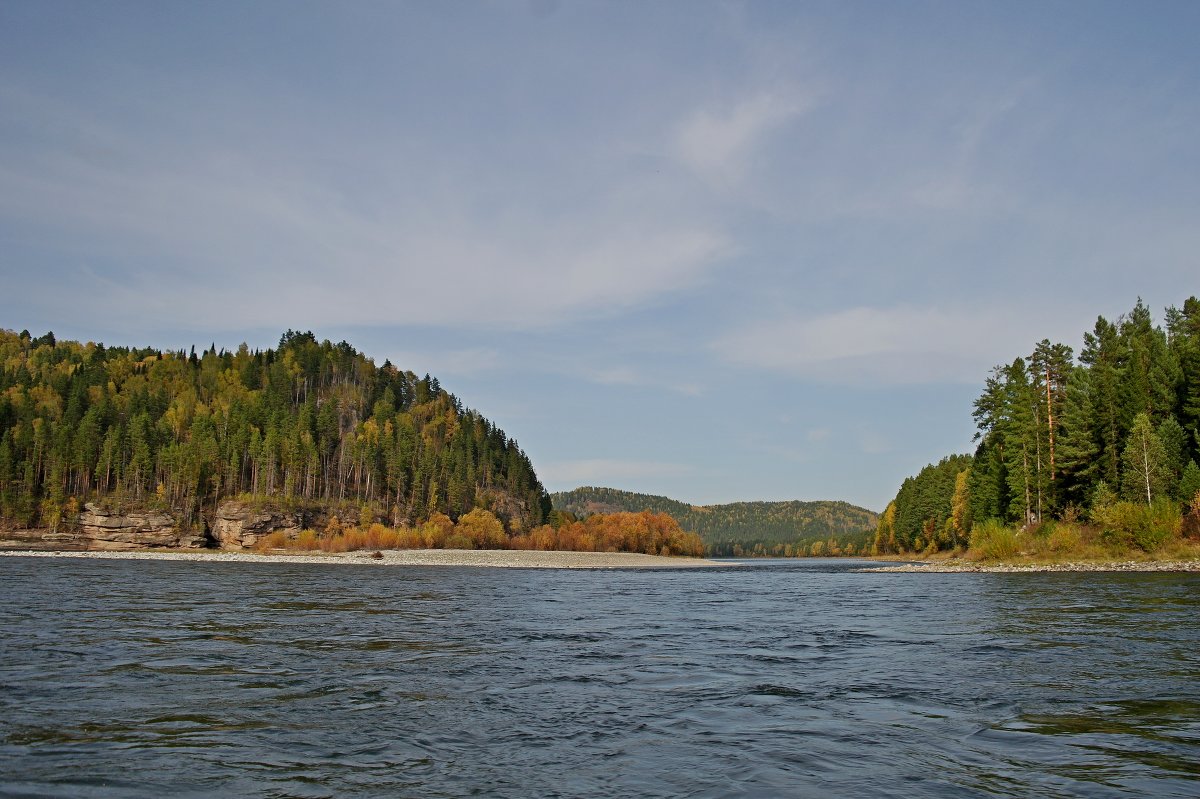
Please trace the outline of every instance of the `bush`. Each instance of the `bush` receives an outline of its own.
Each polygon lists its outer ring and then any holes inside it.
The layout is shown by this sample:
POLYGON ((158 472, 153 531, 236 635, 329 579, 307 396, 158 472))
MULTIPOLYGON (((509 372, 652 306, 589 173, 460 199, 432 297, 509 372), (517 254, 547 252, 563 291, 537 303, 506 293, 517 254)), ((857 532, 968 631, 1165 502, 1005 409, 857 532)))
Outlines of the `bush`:
POLYGON ((461 533, 453 533, 445 539, 443 548, 448 549, 470 550, 475 548, 474 543, 470 537, 461 533))
POLYGON ((1083 545, 1083 538, 1076 524, 1062 523, 1054 525, 1046 539, 1046 547, 1051 551, 1057 553, 1069 553, 1079 551, 1083 545))
POLYGON ((971 549, 979 559, 990 560, 1010 558, 1019 553, 1020 549, 1020 544, 1016 530, 1003 524, 996 520, 988 520, 974 526, 971 536, 971 549))
POLYGON ((1182 522, 1181 529, 1181 535, 1189 539, 1200 539, 1200 491, 1197 491, 1189 503, 1187 512, 1182 522))
POLYGON ((1130 549, 1136 547, 1148 553, 1158 549, 1169 540, 1178 536, 1181 528, 1182 518, 1178 507, 1173 501, 1159 500, 1148 506, 1142 503, 1126 502, 1113 503, 1095 516, 1102 530, 1101 537, 1109 545, 1120 548, 1130 549))

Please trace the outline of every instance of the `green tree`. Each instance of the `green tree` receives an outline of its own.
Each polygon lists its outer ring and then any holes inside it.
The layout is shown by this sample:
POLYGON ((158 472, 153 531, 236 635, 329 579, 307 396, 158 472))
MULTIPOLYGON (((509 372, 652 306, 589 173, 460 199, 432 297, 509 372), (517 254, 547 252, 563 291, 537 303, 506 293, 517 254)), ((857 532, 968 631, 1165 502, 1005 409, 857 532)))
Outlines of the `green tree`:
POLYGON ((1041 417, 1045 426, 1048 455, 1049 482, 1053 483, 1056 478, 1056 446, 1057 432, 1062 423, 1063 411, 1067 395, 1067 384, 1072 368, 1072 349, 1064 344, 1053 344, 1044 338, 1036 347, 1030 359, 1030 371, 1042 402, 1041 417))
POLYGON ((1147 505, 1152 504, 1154 497, 1165 495, 1169 482, 1169 473, 1166 462, 1166 452, 1146 413, 1139 413, 1135 418, 1122 458, 1123 466, 1122 480, 1125 496, 1131 500, 1144 499, 1147 505))
POLYGON ((1200 494, 1200 469, 1195 460, 1191 460, 1183 471, 1178 490, 1179 499, 1186 506, 1193 502, 1200 494))

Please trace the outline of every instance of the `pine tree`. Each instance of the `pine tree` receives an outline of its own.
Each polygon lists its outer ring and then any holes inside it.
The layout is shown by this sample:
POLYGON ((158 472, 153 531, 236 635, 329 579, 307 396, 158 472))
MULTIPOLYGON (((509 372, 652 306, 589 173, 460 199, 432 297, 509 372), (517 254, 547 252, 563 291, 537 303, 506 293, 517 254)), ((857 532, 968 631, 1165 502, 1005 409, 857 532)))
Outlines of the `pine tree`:
POLYGON ((1036 388, 1030 383, 1024 359, 1018 358, 1005 370, 1004 397, 1005 417, 1000 427, 1005 444, 1005 462, 1010 498, 1009 512, 1022 520, 1023 525, 1030 526, 1040 518, 1043 499, 1043 474, 1038 434, 1040 426, 1038 420, 1039 397, 1036 388))
POLYGON ((1052 344, 1044 338, 1036 347, 1030 359, 1030 368, 1034 384, 1039 390, 1039 395, 1044 394, 1044 412, 1042 416, 1046 429, 1048 456, 1049 482, 1054 483, 1056 476, 1056 434, 1062 422, 1063 410, 1066 400, 1067 382, 1072 369, 1072 349, 1064 344, 1052 344))

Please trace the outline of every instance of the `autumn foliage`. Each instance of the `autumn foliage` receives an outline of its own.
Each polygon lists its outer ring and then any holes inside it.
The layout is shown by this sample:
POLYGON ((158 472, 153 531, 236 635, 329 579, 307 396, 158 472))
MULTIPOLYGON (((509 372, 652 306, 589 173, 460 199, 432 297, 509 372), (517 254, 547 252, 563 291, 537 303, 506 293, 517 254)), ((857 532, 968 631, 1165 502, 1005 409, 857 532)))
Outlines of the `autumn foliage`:
POLYGON ((581 521, 565 521, 557 528, 547 525, 537 527, 528 534, 514 537, 511 541, 511 549, 614 552, 634 552, 659 555, 681 555, 698 557, 704 555, 704 544, 696 534, 683 531, 675 520, 667 514, 648 511, 592 515, 581 521))
POLYGON ((279 549, 334 552, 365 550, 433 548, 458 549, 509 549, 555 551, 631 552, 667 556, 704 556, 704 544, 696 534, 683 531, 670 515, 654 512, 597 514, 580 521, 561 519, 558 527, 542 525, 525 534, 508 535, 499 519, 487 509, 476 509, 464 515, 456 523, 438 512, 419 527, 389 528, 375 522, 366 529, 344 526, 334 520, 321 532, 306 529, 292 539, 280 530, 259 541, 260 551, 279 549))

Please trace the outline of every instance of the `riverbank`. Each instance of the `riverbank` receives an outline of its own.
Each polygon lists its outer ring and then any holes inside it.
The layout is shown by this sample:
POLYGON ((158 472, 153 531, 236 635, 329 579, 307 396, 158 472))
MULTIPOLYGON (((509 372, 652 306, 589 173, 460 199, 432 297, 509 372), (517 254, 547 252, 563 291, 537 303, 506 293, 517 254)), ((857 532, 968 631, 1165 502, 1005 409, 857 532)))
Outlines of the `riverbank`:
POLYGON ((555 551, 426 549, 422 550, 382 550, 377 557, 373 553, 362 551, 339 553, 299 554, 295 553, 261 554, 221 551, 0 551, 0 557, 20 557, 227 562, 250 563, 296 563, 313 564, 403 566, 458 566, 504 568, 577 569, 679 569, 716 567, 730 565, 700 558, 670 557, 632 553, 608 553, 555 551))
POLYGON ((863 568, 857 571, 870 572, 924 573, 1022 573, 1045 572, 1200 572, 1200 560, 1160 560, 1090 561, 1047 563, 985 563, 955 559, 909 563, 891 566, 863 568))

